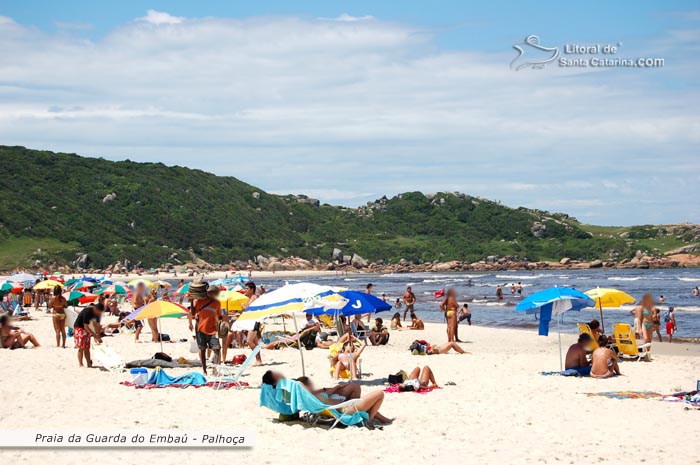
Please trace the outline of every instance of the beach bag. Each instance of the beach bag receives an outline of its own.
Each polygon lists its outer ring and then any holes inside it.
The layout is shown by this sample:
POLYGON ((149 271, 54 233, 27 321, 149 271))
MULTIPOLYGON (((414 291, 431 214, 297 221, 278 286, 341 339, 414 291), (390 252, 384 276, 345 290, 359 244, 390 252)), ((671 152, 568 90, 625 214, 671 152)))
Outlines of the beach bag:
POLYGON ((218 337, 224 339, 226 338, 229 332, 229 326, 227 321, 221 320, 219 321, 218 332, 218 337))
POLYGON ((409 351, 414 355, 423 355, 427 353, 430 349, 430 344, 423 340, 416 340, 409 346, 409 351))
POLYGON ((316 347, 316 339, 317 331, 310 331, 301 337, 299 341, 304 348, 308 350, 311 350, 316 347))
POLYGON ((398 384, 402 384, 407 378, 408 377, 405 371, 401 370, 401 371, 395 374, 391 374, 388 376, 388 380, 389 384, 393 385, 398 384))
POLYGON ((160 352, 159 352, 155 354, 153 358, 157 360, 160 360, 168 362, 172 362, 172 357, 164 353, 160 352))
POLYGON ((189 290, 190 300, 198 299, 203 299, 207 298, 207 292, 209 285, 205 282, 192 282, 190 285, 189 290))
POLYGON ((195 337, 193 336, 190 341, 190 347, 189 349, 190 353, 198 353, 199 350, 197 342, 195 337))
POLYGON ((247 359, 246 355, 244 354, 240 354, 234 356, 231 363, 234 365, 242 365, 247 359))

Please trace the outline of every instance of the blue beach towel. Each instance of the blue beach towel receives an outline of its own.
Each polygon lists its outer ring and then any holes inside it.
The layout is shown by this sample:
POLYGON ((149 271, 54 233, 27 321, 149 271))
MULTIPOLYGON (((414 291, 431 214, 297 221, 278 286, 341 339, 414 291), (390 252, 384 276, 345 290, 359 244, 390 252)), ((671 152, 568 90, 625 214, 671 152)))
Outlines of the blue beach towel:
POLYGON ((277 412, 288 415, 301 411, 317 414, 327 410, 336 418, 340 418, 340 422, 347 426, 367 424, 369 418, 367 412, 343 413, 338 411, 320 401, 303 386, 296 381, 284 379, 277 382, 277 388, 264 384, 261 386, 260 405, 277 412))
POLYGON ((151 374, 146 384, 151 384, 164 386, 169 385, 181 385, 202 386, 206 384, 206 379, 201 373, 192 372, 176 377, 172 377, 166 373, 164 369, 156 368, 151 374))

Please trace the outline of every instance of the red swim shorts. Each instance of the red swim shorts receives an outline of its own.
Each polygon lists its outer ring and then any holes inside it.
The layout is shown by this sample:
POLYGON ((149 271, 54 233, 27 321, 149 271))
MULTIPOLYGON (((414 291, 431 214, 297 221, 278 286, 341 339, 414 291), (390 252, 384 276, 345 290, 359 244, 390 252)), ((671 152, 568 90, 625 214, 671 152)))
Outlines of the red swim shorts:
POLYGON ((674 326, 673 322, 669 322, 671 321, 667 322, 666 323, 666 332, 668 335, 672 335, 674 331, 674 326))
POLYGON ((81 349, 90 349, 90 334, 83 328, 74 328, 74 339, 76 348, 81 349))

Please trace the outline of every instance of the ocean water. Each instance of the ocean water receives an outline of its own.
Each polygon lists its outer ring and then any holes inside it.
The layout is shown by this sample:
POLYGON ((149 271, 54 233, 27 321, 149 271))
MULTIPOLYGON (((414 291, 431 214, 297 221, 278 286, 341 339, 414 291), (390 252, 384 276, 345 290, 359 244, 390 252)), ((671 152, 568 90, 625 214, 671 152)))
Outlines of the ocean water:
MULTIPOLYGON (((434 298, 434 292, 443 288, 454 288, 461 303, 468 303, 472 313, 472 323, 476 325, 529 328, 536 330, 538 323, 533 316, 515 312, 515 307, 520 300, 517 296, 511 296, 510 285, 521 281, 523 287, 523 296, 551 287, 572 287, 584 291, 598 287, 608 287, 620 289, 639 299, 644 293, 650 292, 657 301, 661 294, 665 297, 667 303, 657 305, 664 313, 670 304, 676 307, 677 337, 700 337, 700 298, 692 296, 692 289, 700 284, 700 269, 668 269, 662 270, 566 270, 526 272, 462 273, 353 274, 321 277, 310 279, 256 279, 256 283, 271 289, 289 283, 308 281, 326 285, 341 286, 356 290, 364 290, 367 283, 373 283, 373 293, 379 297, 383 292, 389 301, 393 302, 402 295, 409 284, 417 296, 416 311, 423 320, 429 322, 444 322, 438 300, 434 298), (499 284, 503 286, 505 299, 501 301, 496 300, 496 288, 499 284)), ((577 332, 576 322, 600 319, 598 309, 587 309, 579 312, 569 312, 565 315, 562 330, 568 332, 577 332)), ((606 332, 610 333, 613 322, 633 323, 633 318, 629 313, 631 305, 616 309, 604 309, 606 332)), ((379 315, 388 320, 392 312, 384 312, 379 315)), ((662 336, 666 336, 662 320, 662 336)))

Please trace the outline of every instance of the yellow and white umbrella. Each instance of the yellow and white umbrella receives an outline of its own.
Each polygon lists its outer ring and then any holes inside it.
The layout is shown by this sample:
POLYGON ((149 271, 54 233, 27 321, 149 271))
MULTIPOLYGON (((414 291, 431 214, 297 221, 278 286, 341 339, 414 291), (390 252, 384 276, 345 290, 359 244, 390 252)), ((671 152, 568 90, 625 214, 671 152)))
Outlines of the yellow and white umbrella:
POLYGON ((53 289, 57 286, 61 287, 59 288, 65 288, 64 284, 58 281, 52 280, 44 280, 46 281, 42 281, 34 286, 33 287, 34 290, 40 290, 53 289))

